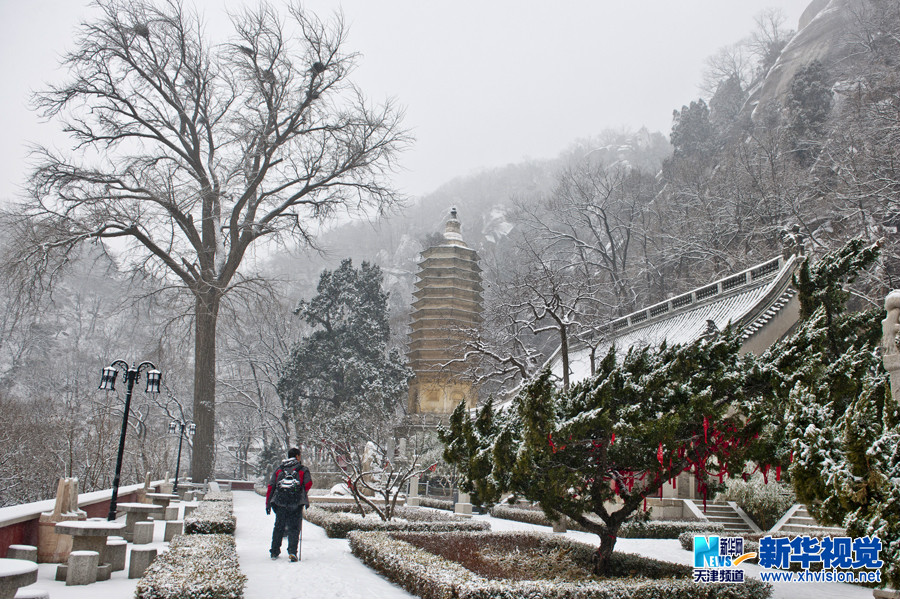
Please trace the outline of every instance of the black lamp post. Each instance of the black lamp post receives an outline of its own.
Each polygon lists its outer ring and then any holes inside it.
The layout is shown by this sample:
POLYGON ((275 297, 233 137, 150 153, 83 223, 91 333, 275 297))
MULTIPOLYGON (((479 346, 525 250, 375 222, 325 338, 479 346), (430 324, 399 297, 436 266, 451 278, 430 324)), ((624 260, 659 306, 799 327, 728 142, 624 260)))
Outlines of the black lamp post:
POLYGON ((103 368, 100 386, 100 390, 114 391, 119 366, 125 371, 126 393, 123 420, 121 430, 114 476, 112 493, 108 516, 109 521, 115 520, 118 491, 131 399, 134 385, 143 370, 147 370, 147 382, 146 393, 160 393, 161 374, 154 364, 148 361, 144 361, 135 367, 130 366, 124 360, 116 360, 110 366, 103 368))
POLYGON ((176 430, 179 434, 179 441, 176 466, 175 481, 173 487, 173 492, 177 492, 180 466, 180 460, 182 448, 182 443, 185 436, 185 429, 187 426, 187 434, 192 436, 195 432, 196 426, 193 422, 186 422, 182 420, 180 421, 172 421, 169 425, 169 434, 175 434, 176 430))

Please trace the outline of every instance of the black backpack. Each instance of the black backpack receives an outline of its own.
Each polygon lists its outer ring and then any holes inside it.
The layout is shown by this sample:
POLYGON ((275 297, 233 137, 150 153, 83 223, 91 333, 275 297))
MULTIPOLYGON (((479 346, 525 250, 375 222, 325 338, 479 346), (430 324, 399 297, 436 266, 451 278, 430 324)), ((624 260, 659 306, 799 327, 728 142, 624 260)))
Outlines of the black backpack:
POLYGON ((282 470, 279 476, 277 483, 278 488, 284 490, 295 490, 301 486, 301 482, 298 477, 300 474, 299 468, 293 469, 282 470))
POLYGON ((284 504, 299 504, 302 496, 303 483, 302 482, 303 472, 300 466, 288 469, 282 469, 279 473, 276 480, 276 489, 275 491, 277 503, 284 504))

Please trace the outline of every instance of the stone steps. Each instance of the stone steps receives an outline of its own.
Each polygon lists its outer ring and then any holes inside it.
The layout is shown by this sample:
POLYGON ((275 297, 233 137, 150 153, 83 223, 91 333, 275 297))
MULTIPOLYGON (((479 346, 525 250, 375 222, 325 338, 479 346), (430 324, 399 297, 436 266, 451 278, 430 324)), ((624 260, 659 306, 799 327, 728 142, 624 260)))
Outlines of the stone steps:
POLYGON ((703 509, 703 502, 694 500, 695 505, 701 510, 710 522, 715 523, 722 524, 726 532, 733 533, 751 533, 755 531, 733 507, 725 503, 706 502, 706 510, 703 509))
POLYGON ((845 536, 846 532, 843 528, 820 525, 809 513, 805 506, 795 504, 785 516, 790 516, 781 520, 772 528, 771 533, 789 533, 793 535, 829 534, 833 536, 845 536))

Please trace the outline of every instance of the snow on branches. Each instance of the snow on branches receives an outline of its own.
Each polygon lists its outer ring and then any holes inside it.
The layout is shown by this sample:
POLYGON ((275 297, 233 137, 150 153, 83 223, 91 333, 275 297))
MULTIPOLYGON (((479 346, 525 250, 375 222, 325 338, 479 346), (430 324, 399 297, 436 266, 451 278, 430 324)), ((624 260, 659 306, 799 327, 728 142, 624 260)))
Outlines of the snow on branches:
POLYGON ((462 407, 458 408, 441 437, 447 445, 445 458, 465 472, 468 487, 483 502, 497 501, 501 492, 510 492, 540 502, 550 518, 566 515, 584 528, 599 535, 598 571, 608 562, 620 526, 651 497, 682 472, 693 472, 704 486, 711 479, 742 475, 747 447, 753 442, 757 432, 739 410, 750 394, 750 379, 744 377, 752 358, 739 356, 739 339, 728 333, 717 339, 684 346, 634 348, 620 357, 613 348, 598 366, 595 376, 568 389, 557 389, 546 370, 517 396, 508 410, 496 412, 488 402, 473 421, 462 407), (602 523, 584 516, 594 513, 602 523))

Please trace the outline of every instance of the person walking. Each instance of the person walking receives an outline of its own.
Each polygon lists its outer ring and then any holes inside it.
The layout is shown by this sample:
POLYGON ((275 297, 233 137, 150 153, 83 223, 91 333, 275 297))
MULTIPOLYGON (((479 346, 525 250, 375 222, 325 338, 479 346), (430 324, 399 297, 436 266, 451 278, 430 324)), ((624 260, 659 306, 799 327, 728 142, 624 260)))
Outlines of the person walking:
POLYGON ((302 464, 300 450, 292 447, 288 452, 288 459, 283 461, 274 471, 268 484, 266 498, 266 513, 270 515, 273 508, 276 515, 270 551, 271 559, 277 559, 281 552, 282 539, 286 531, 288 539, 287 549, 290 561, 295 562, 299 560, 300 529, 302 525, 302 509, 309 506, 308 492, 313 483, 309 469, 302 464))

